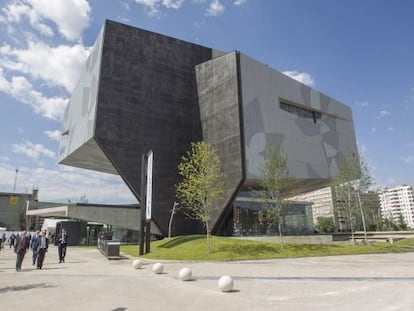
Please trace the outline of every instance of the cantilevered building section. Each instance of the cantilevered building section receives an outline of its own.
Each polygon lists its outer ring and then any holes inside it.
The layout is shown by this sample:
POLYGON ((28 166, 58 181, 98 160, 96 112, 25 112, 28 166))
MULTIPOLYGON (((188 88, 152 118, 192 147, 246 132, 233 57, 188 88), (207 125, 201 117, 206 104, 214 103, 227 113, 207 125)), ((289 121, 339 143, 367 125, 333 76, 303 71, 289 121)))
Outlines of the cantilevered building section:
MULTIPOLYGON (((179 180, 177 167, 181 157, 189 148, 191 142, 203 140, 217 148, 225 177, 225 195, 212 220, 213 233, 232 234, 232 214, 233 203, 241 192, 256 186, 264 160, 264 150, 269 143, 281 146, 287 158, 289 171, 296 181, 295 187, 303 192, 323 187, 329 180, 337 175, 339 160, 343 155, 357 155, 351 109, 327 96, 278 72, 238 52, 225 53, 205 47, 110 21, 106 21, 68 106, 64 121, 59 159, 59 163, 110 173, 119 174, 138 199, 140 191, 141 156, 152 149, 154 153, 153 200, 153 218, 166 235, 171 208, 175 199, 175 185, 179 180)), ((173 234, 197 233, 202 229, 198 224, 179 217, 174 219, 173 234)))

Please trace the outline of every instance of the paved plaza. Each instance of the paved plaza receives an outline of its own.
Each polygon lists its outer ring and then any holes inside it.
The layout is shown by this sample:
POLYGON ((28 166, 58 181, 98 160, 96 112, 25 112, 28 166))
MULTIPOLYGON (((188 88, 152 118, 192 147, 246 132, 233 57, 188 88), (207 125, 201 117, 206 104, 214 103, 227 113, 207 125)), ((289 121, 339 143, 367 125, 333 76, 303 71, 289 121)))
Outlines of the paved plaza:
POLYGON ((61 311, 68 310, 148 310, 152 311, 163 310, 310 310, 353 310, 375 311, 388 310, 414 310, 414 253, 340 256, 233 262, 182 262, 164 261, 164 274, 153 274, 152 267, 153 261, 146 261, 141 269, 135 271, 130 264, 136 258, 129 258, 118 260, 108 260, 95 249, 75 247, 69 247, 65 263, 59 264, 57 250, 53 245, 49 248, 42 271, 31 265, 31 252, 27 253, 20 273, 15 271, 15 253, 7 247, 0 252, 0 310, 57 310, 61 311), (218 279, 224 275, 231 275, 234 280, 234 289, 226 294, 218 289, 218 279), (178 279, 178 271, 184 267, 189 267, 193 273, 193 280, 185 282, 178 279))

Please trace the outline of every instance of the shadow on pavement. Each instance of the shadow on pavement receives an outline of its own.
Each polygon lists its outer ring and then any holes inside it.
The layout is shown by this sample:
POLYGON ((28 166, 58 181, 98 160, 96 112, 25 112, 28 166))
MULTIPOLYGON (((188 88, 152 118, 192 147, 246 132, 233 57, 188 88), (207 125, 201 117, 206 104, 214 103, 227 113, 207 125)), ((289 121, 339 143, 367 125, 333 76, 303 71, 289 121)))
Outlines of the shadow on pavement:
POLYGON ((0 293, 23 291, 24 291, 36 288, 47 288, 56 287, 55 285, 51 285, 44 283, 39 283, 35 284, 30 284, 22 286, 10 286, 2 288, 0 288, 0 293))

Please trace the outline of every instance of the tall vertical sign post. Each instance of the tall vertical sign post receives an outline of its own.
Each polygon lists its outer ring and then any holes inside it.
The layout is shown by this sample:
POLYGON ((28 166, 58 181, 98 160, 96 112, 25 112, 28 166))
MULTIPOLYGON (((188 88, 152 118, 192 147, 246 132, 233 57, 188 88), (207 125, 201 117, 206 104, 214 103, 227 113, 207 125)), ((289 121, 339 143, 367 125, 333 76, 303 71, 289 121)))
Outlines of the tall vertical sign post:
POLYGON ((141 207, 141 217, 140 232, 139 251, 139 255, 144 255, 144 244, 145 246, 145 253, 150 253, 150 242, 152 210, 152 182, 153 160, 153 153, 151 149, 146 155, 142 155, 141 178, 141 199, 140 203, 141 207))
POLYGON ((153 153, 151 149, 147 155, 147 175, 146 196, 146 219, 145 217, 146 225, 146 247, 145 252, 148 253, 150 252, 150 236, 151 232, 152 204, 152 182, 153 160, 153 153))

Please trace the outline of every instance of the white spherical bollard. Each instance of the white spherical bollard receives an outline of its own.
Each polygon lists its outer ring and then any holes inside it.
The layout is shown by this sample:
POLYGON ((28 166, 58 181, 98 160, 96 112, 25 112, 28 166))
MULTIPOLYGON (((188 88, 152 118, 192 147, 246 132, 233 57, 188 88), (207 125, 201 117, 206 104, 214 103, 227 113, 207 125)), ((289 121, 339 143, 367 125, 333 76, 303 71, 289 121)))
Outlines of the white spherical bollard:
POLYGON ((135 259, 132 263, 132 267, 135 269, 140 269, 142 266, 142 261, 138 259, 135 259))
POLYGON ((189 267, 185 267, 181 269, 180 268, 179 274, 180 275, 178 275, 181 280, 186 281, 190 281, 192 277, 192 273, 191 269, 187 268, 189 267))
POLYGON ((152 269, 154 273, 159 274, 163 273, 163 269, 164 267, 162 263, 155 263, 152 268, 152 269))
POLYGON ((226 292, 232 291, 233 287, 233 280, 231 276, 223 276, 219 279, 218 284, 218 286, 221 291, 226 292))

